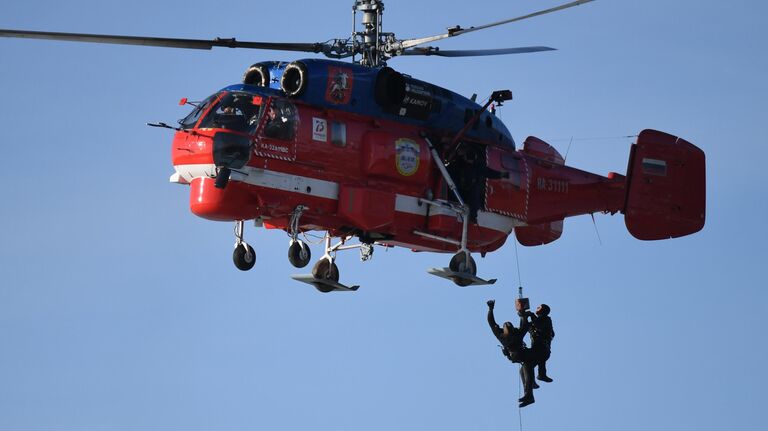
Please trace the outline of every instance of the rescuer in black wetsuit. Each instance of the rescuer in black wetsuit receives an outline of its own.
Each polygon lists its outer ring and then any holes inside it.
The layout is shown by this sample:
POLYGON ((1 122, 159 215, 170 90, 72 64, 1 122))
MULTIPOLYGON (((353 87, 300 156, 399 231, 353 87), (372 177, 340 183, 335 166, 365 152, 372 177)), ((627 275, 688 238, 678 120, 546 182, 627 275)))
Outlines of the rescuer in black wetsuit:
POLYGON ((554 381, 547 375, 546 362, 549 358, 551 353, 551 342, 555 334, 553 327, 551 318, 549 317, 550 307, 545 304, 541 304, 537 309, 535 314, 529 311, 526 312, 526 317, 530 319, 530 324, 528 328, 531 338, 532 343, 531 352, 534 357, 535 365, 538 368, 537 379, 546 382, 554 381))
POLYGON ((495 304, 494 299, 487 302, 488 308, 488 323, 496 337, 502 345, 502 352, 510 361, 522 364, 520 371, 520 375, 524 388, 524 396, 519 399, 519 407, 524 407, 535 402, 533 394, 533 373, 534 361, 530 350, 525 345, 523 339, 527 331, 529 325, 525 315, 521 315, 520 324, 520 328, 515 328, 511 322, 505 322, 502 330, 495 320, 493 311, 495 304))

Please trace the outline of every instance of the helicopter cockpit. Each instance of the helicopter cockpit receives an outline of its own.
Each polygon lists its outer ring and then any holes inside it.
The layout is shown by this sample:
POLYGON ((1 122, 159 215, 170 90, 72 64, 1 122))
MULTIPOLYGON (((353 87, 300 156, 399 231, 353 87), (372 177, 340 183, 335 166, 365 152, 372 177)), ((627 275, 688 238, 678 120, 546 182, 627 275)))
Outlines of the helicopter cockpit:
POLYGON ((222 94, 217 104, 212 107, 200 124, 200 128, 222 128, 244 133, 253 134, 258 126, 261 110, 261 97, 243 93, 232 92, 222 94))
POLYGON ((262 114, 262 98, 249 93, 232 91, 223 91, 211 96, 196 106, 194 110, 186 117, 180 121, 181 129, 191 129, 196 126, 201 129, 224 129, 249 134, 254 134, 262 114))
POLYGON ((266 111, 267 118, 263 129, 260 133, 269 138, 284 140, 290 140, 294 139, 298 122, 298 115, 295 105, 286 99, 278 98, 272 98, 266 110, 266 99, 261 96, 242 91, 234 91, 224 90, 209 97, 202 102, 196 105, 194 110, 179 122, 182 129, 188 130, 196 127, 200 129, 224 129, 254 136, 258 131, 259 124, 266 111))

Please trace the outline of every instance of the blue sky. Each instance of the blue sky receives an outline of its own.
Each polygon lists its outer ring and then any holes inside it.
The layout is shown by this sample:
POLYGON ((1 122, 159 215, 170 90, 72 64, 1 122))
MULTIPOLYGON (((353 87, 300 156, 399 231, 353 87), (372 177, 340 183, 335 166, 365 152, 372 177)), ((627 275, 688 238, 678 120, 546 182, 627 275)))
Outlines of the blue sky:
MULTIPOLYGON (((449 255, 378 250, 372 262, 360 263, 355 253, 339 255, 342 280, 363 285, 357 293, 323 295, 290 279, 286 234, 247 227, 246 238, 257 250, 257 267, 244 274, 231 265, 232 225, 199 220, 188 211, 188 189, 169 183, 171 133, 143 125, 149 121, 173 121, 187 112, 176 104, 180 97, 199 99, 240 79, 247 66, 261 60, 302 58, 292 53, 219 49, 213 52, 7 39, 0 40, 0 118, 4 119, 0 180, 4 186, 0 209, 0 430, 254 429, 517 429, 518 371, 503 359, 485 322, 485 300, 496 297, 498 319, 512 317, 517 281, 514 242, 478 261, 480 274, 501 279, 495 287, 460 289, 426 273, 427 268, 446 265, 449 255)), ((549 53, 472 59, 398 58, 390 66, 466 95, 510 88, 516 97, 498 112, 518 142, 532 134, 551 142, 564 153, 571 135, 575 138, 567 164, 597 173, 624 172, 631 139, 614 138, 653 128, 679 135, 707 152, 707 226, 696 235, 670 241, 641 242, 628 235, 621 216, 596 216, 602 245, 588 216, 566 220, 563 238, 542 248, 518 248, 522 282, 533 303, 550 303, 557 335, 549 368, 556 382, 537 391, 537 403, 521 411, 525 429, 760 429, 765 402, 767 299, 764 277, 767 199, 765 176, 768 69, 765 1, 599 1, 567 11, 442 42, 443 49, 547 45, 560 49, 549 53)), ((197 38, 236 37, 242 40, 314 42, 349 35, 351 0, 275 2, 231 1, 224 7, 200 1, 29 1, 0 3, 0 28, 197 38)), ((386 0, 385 28, 403 38, 436 34, 453 25, 476 25, 553 6, 558 2, 478 0, 463 8, 449 2, 386 0)))

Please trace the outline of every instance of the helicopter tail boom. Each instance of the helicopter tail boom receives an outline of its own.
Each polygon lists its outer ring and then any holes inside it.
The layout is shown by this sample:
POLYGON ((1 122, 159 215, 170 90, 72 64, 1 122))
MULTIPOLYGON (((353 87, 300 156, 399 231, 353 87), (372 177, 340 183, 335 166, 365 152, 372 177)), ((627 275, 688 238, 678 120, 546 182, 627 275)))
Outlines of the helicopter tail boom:
POLYGON ((562 235, 562 220, 568 217, 599 212, 624 214, 626 226, 631 235, 640 240, 658 240, 679 237, 695 233, 703 228, 705 221, 705 157, 703 151, 689 142, 675 136, 649 129, 642 131, 631 148, 626 176, 614 173, 604 177, 564 165, 564 159, 548 144, 532 136, 527 139, 522 153, 526 158, 525 170, 530 177, 528 189, 520 199, 490 198, 489 203, 495 209, 503 209, 498 203, 524 202, 525 206, 518 211, 527 225, 515 229, 517 239, 522 245, 531 246, 546 244, 557 240, 562 235))

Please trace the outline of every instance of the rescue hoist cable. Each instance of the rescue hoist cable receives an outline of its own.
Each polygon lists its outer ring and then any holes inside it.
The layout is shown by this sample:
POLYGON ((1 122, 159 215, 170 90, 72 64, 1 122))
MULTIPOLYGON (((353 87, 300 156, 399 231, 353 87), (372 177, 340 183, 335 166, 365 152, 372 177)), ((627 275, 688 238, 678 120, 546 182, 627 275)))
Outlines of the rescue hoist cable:
POLYGON ((514 244, 515 250, 516 264, 518 276, 519 296, 521 299, 522 297, 522 289, 521 274, 519 261, 518 252, 516 233, 515 231, 515 240, 514 244))
MULTIPOLYGON (((521 274, 519 260, 516 233, 515 231, 515 240, 514 244, 515 252, 516 264, 518 275, 518 298, 523 298, 523 288, 521 280, 521 274)), ((523 429, 522 414, 522 407, 518 407, 519 425, 520 431, 524 430, 523 429)), ((521 396, 522 394, 522 385, 521 380, 522 379, 518 378, 518 395, 521 396)), ((519 374, 522 373, 522 369, 523 365, 520 363, 519 370, 519 374)))
MULTIPOLYGON (((522 407, 518 407, 519 425, 519 427, 520 431, 524 430, 523 429, 522 414, 522 407)), ((517 381, 518 379, 518 395, 521 396, 522 394, 522 387, 521 380, 518 375, 517 381)), ((520 365, 521 370, 522 369, 522 365, 520 365)))
MULTIPOLYGON (((515 231, 515 263, 517 267, 517 297, 522 300, 523 296, 523 283, 522 278, 520 275, 520 258, 517 252, 517 234, 515 231)), ((520 425, 520 431, 523 431, 523 408, 519 406, 517 408, 517 418, 520 425)), ((517 380, 517 395, 521 397, 523 392, 522 385, 522 381, 519 377, 517 380)), ((523 371, 523 364, 520 364, 520 367, 518 369, 518 374, 521 374, 523 371)))

